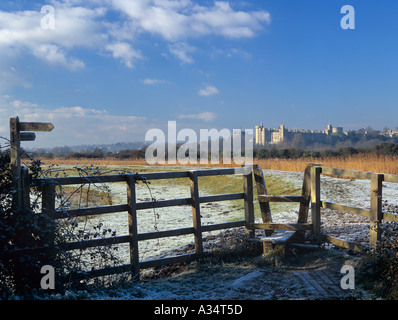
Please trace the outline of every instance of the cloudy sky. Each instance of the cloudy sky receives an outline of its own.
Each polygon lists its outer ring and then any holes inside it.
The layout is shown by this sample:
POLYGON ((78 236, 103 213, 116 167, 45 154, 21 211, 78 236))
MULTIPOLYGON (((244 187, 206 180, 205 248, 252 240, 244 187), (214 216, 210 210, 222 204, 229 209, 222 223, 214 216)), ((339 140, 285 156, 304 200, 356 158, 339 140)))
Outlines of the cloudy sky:
POLYGON ((27 0, 5 1, 0 2, 0 135, 8 137, 9 116, 18 115, 21 121, 53 122, 55 129, 50 133, 37 133, 37 141, 24 143, 27 147, 144 141, 145 134, 151 127, 166 130, 168 121, 177 121, 177 129, 226 128, 253 128, 262 121, 266 127, 276 127, 283 123, 289 128, 324 129, 328 123, 348 129, 357 129, 369 126, 378 129, 398 127, 398 2, 390 0, 376 1, 262 0, 213 1, 173 0, 47 0, 41 1, 27 0), (350 3, 355 10, 355 29, 343 29, 341 7, 350 3))

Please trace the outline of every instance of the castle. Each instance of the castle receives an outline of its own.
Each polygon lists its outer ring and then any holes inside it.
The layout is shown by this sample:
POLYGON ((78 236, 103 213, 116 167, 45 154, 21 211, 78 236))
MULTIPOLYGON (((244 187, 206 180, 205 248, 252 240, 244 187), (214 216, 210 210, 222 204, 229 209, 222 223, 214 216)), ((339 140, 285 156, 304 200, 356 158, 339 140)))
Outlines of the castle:
POLYGON ((310 143, 315 142, 325 143, 327 141, 327 137, 333 134, 334 136, 345 135, 348 133, 343 131, 343 127, 334 127, 329 124, 326 129, 322 131, 310 130, 294 130, 286 128, 285 125, 280 125, 278 129, 264 128, 263 123, 261 125, 255 127, 255 144, 262 146, 276 144, 283 142, 289 142, 293 141, 296 135, 300 135, 305 141, 310 143))

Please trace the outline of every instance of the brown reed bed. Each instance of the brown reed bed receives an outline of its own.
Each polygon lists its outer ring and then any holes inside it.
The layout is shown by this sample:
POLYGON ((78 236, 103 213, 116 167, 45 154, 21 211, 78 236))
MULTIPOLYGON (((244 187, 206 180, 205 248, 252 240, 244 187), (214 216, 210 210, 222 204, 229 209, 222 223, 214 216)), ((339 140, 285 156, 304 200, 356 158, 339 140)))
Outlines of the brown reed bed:
MULTIPOLYGON (((394 156, 370 154, 358 154, 350 156, 340 157, 314 158, 282 159, 277 158, 267 159, 254 159, 254 164, 259 164, 262 169, 267 170, 273 170, 290 171, 303 172, 306 166, 310 163, 318 163, 330 167, 355 170, 393 174, 398 174, 398 157, 394 156)), ((145 159, 118 159, 114 158, 94 159, 83 158, 75 159, 68 159, 57 158, 53 159, 44 159, 43 162, 46 165, 74 165, 78 166, 91 165, 116 165, 120 166, 139 165, 148 165, 145 159)), ((174 164, 167 164, 155 166, 181 166, 220 167, 236 167, 236 164, 208 164, 204 165, 199 163, 195 165, 189 164, 185 165, 180 163, 174 164)))
POLYGON ((258 163, 262 169, 303 172, 306 166, 310 163, 318 163, 329 167, 363 171, 393 174, 398 174, 398 156, 392 156, 369 154, 357 154, 352 156, 342 157, 312 158, 286 159, 262 159, 258 160, 258 163))

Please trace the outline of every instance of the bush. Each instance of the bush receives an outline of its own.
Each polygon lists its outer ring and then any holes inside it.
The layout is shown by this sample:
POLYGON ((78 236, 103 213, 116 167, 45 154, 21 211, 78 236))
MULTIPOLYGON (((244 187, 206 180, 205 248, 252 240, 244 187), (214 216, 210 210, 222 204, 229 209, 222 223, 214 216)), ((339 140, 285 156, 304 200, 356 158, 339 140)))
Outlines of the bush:
MULTIPOLYGON (((41 198, 41 192, 37 186, 31 185, 31 204, 29 208, 22 210, 15 205, 15 191, 12 185, 12 176, 9 152, 0 152, 0 299, 6 299, 10 296, 16 294, 22 297, 31 297, 32 292, 40 292, 40 281, 43 276, 40 272, 42 266, 49 264, 54 267, 56 284, 55 290, 61 292, 67 289, 86 288, 90 281, 94 283, 104 284, 106 278, 99 278, 94 281, 81 279, 75 275, 86 271, 121 264, 114 253, 117 248, 106 245, 101 247, 89 248, 82 247, 72 251, 62 250, 59 244, 72 241, 77 242, 87 240, 116 236, 116 232, 99 224, 91 230, 85 229, 86 221, 83 221, 83 227, 79 226, 80 221, 74 217, 57 220, 51 219, 42 213, 40 208, 41 198)), ((80 197, 79 206, 83 204, 81 198, 88 199, 92 194, 99 195, 93 192, 94 188, 79 186, 74 192, 65 193, 61 188, 57 188, 56 200, 59 205, 59 209, 68 208, 71 198, 71 194, 80 197)), ((28 166, 32 182, 49 174, 58 175, 53 168, 47 172, 43 170, 39 160, 31 160, 28 166)), ((86 173, 91 175, 95 172, 102 173, 91 166, 89 170, 80 169, 80 174, 86 173)), ((125 278, 122 277, 112 277, 117 280, 125 278)), ((101 199, 95 198, 96 203, 101 199)))
MULTIPOLYGON (((16 208, 15 201, 15 191, 12 186, 12 175, 9 163, 10 161, 9 152, 2 152, 0 156, 0 187, 1 191, 0 200, 0 290, 0 298, 4 298, 11 294, 25 292, 36 287, 40 284, 40 268, 45 264, 48 257, 47 253, 39 250, 21 251, 26 248, 39 248, 44 246, 49 236, 51 220, 44 215, 36 213, 30 208, 22 210, 16 208)), ((31 174, 35 176, 40 168, 37 161, 33 161, 30 165, 31 174)))
POLYGON ((382 224, 382 237, 376 248, 368 253, 365 258, 363 258, 359 268, 360 272, 359 280, 365 287, 367 289, 372 291, 382 298, 398 300, 398 224, 391 222, 382 224))

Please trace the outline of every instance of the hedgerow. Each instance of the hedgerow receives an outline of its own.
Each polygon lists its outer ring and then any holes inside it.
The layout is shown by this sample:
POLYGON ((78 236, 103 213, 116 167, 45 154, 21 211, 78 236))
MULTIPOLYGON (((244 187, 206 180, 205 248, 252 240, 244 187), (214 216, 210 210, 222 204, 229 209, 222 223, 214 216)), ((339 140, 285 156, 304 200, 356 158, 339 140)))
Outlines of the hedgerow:
MULTIPOLYGON (((117 247, 107 246, 88 248, 83 247, 69 251, 61 248, 60 244, 73 241, 78 243, 86 240, 117 236, 116 232, 108 228, 105 228, 99 223, 91 229, 85 228, 87 220, 83 221, 72 217, 64 219, 54 220, 42 213, 41 206, 41 188, 35 184, 36 178, 43 178, 49 175, 54 175, 54 169, 44 170, 40 160, 30 159, 23 164, 29 169, 31 195, 29 208, 22 209, 18 208, 15 202, 16 193, 12 182, 13 178, 10 166, 10 150, 0 151, 0 292, 0 299, 7 299, 11 296, 30 297, 34 294, 45 293, 40 283, 43 276, 40 269, 45 265, 51 265, 55 271, 55 286, 54 291, 62 292, 68 289, 83 289, 92 284, 103 284, 110 279, 100 278, 92 280, 76 276, 90 270, 112 266, 120 263, 116 253, 117 247)), ((66 193, 58 186, 56 197, 57 209, 69 208, 71 193, 66 193)), ((86 188, 84 198, 88 199, 96 188, 86 188)), ((83 186, 79 186, 73 193, 83 197, 83 186)), ((125 277, 112 278, 119 281, 125 277)), ((84 206, 81 200, 78 204, 84 206)))

